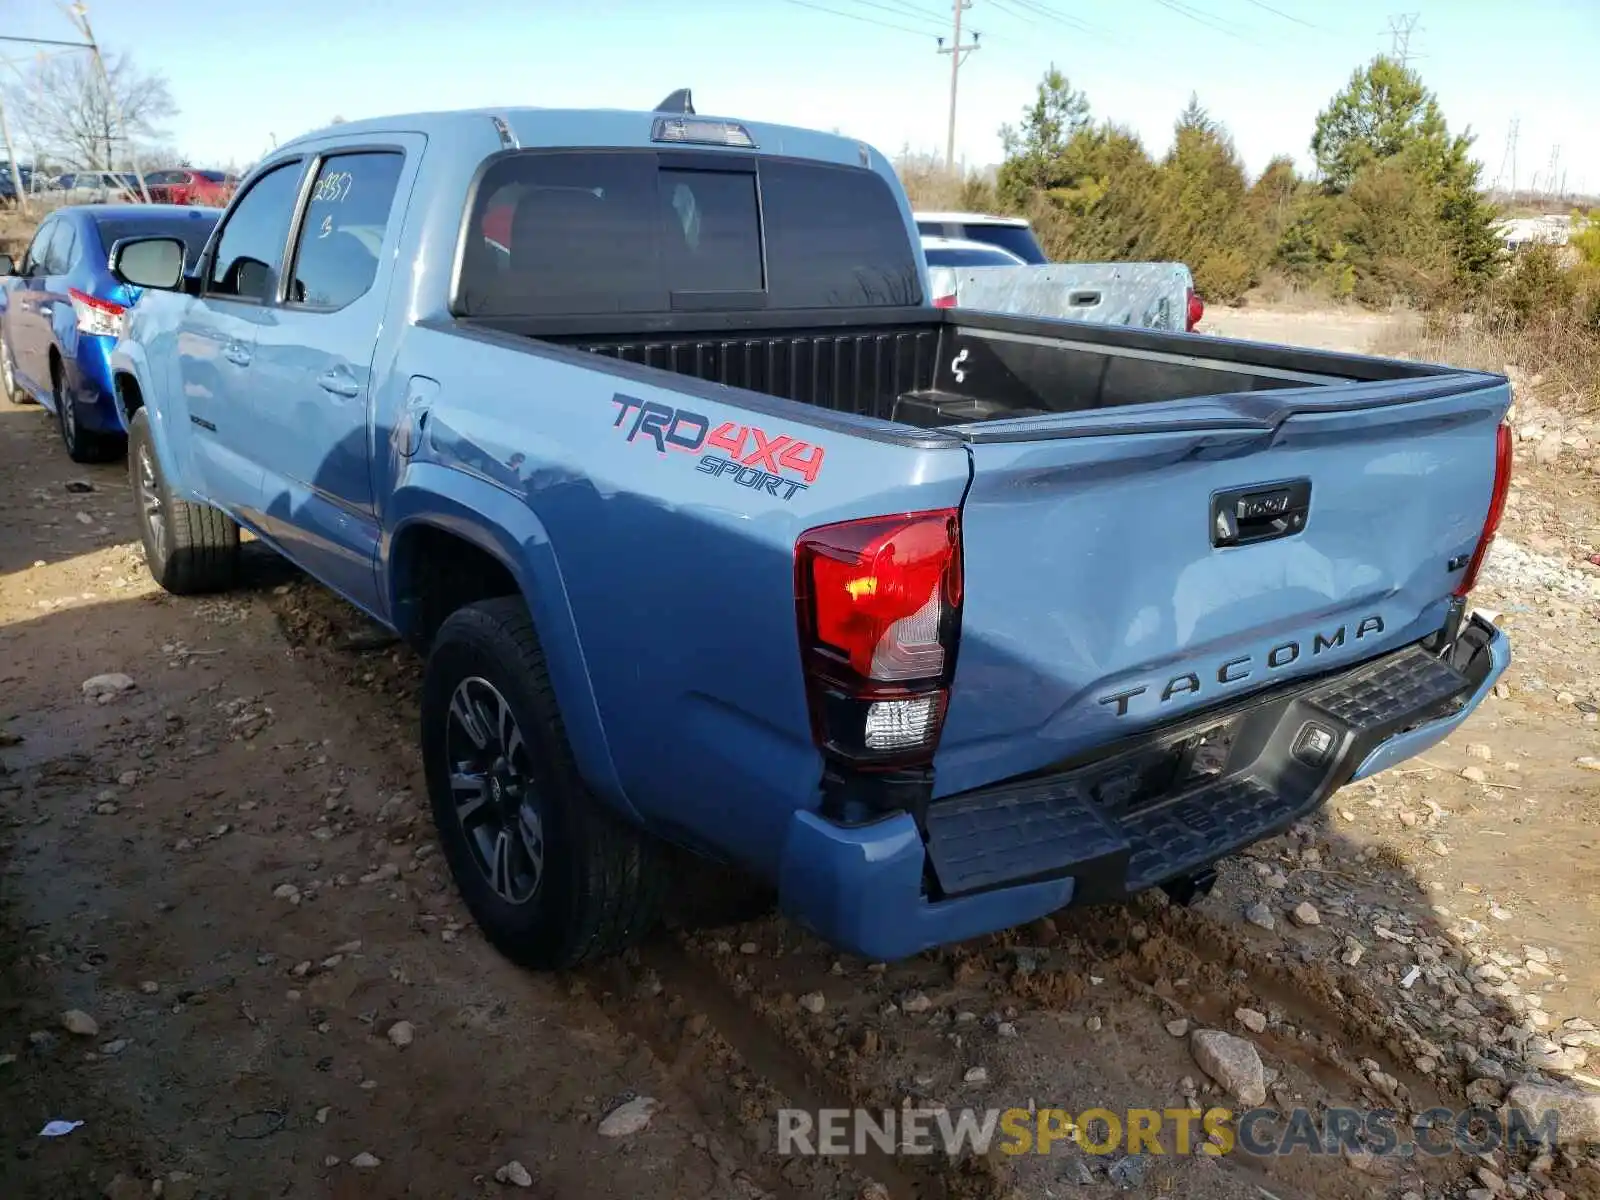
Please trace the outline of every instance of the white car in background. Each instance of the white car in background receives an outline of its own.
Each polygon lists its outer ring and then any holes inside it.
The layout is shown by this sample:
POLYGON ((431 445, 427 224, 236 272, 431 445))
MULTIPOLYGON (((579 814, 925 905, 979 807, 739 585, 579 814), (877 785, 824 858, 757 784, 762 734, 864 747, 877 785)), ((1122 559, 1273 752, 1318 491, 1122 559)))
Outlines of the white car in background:
POLYGON ((1026 218, 967 212, 914 213, 919 234, 924 238, 941 238, 983 243, 1004 250, 1026 264, 1043 265, 1050 262, 1026 218))
POLYGON ((1052 263, 1047 259, 1026 218, 969 213, 914 213, 927 262, 934 305, 1193 333, 1205 313, 1188 266, 1181 263, 1052 263))

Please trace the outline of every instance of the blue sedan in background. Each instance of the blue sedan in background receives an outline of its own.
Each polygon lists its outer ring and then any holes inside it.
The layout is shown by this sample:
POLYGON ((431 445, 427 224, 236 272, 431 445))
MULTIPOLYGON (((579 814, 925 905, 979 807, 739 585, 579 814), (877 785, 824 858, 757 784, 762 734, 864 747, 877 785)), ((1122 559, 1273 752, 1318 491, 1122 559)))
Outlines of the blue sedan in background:
POLYGON ((123 327, 125 311, 138 299, 138 292, 114 280, 108 269, 109 250, 119 239, 162 235, 183 240, 191 268, 196 263, 221 213, 220 209, 162 205, 122 204, 71 206, 54 211, 41 224, 20 265, 0 254, 0 382, 13 403, 35 398, 55 415, 68 453, 77 462, 107 461, 125 453, 126 429, 114 399, 108 357, 123 327))

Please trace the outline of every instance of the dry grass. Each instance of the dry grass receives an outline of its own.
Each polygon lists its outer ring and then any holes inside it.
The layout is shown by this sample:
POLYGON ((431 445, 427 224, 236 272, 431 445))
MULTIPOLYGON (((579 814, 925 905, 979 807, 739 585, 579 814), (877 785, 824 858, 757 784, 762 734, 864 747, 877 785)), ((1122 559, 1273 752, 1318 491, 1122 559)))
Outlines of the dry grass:
POLYGON ((913 209, 919 211, 993 211, 997 204, 991 179, 975 172, 964 174, 950 170, 939 156, 906 150, 895 161, 895 169, 913 209))
POLYGON ((9 253, 15 258, 21 257, 39 224, 48 213, 60 203, 31 196, 28 201, 28 210, 25 214, 17 205, 0 206, 0 252, 9 253))
POLYGON ((1600 333, 1568 314, 1548 314, 1524 325, 1503 316, 1433 312, 1419 325, 1393 329, 1380 336, 1372 353, 1502 373, 1511 365, 1524 373, 1543 375, 1540 392, 1553 406, 1571 415, 1588 415, 1600 411, 1600 333))

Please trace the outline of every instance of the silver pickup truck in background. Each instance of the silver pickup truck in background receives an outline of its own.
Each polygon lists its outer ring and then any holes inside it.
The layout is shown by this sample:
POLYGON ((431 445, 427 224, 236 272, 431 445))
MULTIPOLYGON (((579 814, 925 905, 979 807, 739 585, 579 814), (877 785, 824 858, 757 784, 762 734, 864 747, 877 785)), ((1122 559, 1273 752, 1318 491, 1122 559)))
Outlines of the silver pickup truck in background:
POLYGON ((1040 317, 1051 317, 1179 332, 1194 332, 1205 309, 1188 267, 1181 263, 1050 263, 1026 219, 973 213, 915 213, 929 267, 932 294, 936 305, 1040 317), (980 245, 993 248, 993 261, 978 263, 980 245))

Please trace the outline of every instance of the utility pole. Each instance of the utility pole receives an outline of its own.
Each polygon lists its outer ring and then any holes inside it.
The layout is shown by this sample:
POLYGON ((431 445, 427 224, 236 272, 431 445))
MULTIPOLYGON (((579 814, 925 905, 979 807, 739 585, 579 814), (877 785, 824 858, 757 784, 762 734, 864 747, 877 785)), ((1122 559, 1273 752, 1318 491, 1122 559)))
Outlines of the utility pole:
MULTIPOLYGON (((91 28, 86 5, 80 0, 75 0, 67 10, 68 16, 78 28, 91 52, 104 88, 106 104, 127 145, 127 153, 145 203, 152 203, 151 197, 143 173, 138 164, 136 148, 116 97, 108 70, 91 28)), ((108 169, 115 171, 114 163, 108 163, 108 169)))
POLYGON ((1508 137, 1511 178, 1510 194, 1513 204, 1517 194, 1517 148, 1519 132, 1519 118, 1515 117, 1511 120, 1508 137))
POLYGON ((28 201, 21 174, 5 111, 3 100, 0 100, 0 133, 3 137, 9 163, 9 170, 13 181, 18 209, 25 215, 28 211, 28 201))
POLYGON ((953 0, 953 34, 951 47, 944 47, 944 38, 940 37, 938 53, 951 55, 951 72, 946 161, 947 169, 952 175, 955 171, 954 156, 958 81, 959 69, 966 55, 979 48, 979 34, 974 33, 972 41, 964 46, 962 42, 962 15, 964 10, 971 7, 972 0, 953 0))

